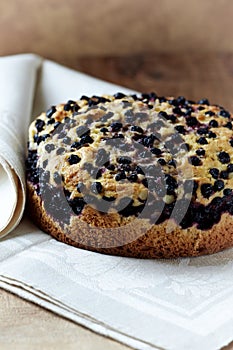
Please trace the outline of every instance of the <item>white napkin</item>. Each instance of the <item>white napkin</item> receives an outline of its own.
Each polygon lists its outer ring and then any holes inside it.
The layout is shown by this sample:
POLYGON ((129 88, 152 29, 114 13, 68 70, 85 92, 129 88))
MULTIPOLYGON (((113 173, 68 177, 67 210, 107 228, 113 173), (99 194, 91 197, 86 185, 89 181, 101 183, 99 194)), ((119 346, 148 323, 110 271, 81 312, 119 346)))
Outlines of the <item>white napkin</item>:
POLYGON ((42 59, 34 55, 16 55, 18 56, 4 57, 0 58, 0 213, 0 237, 4 236, 17 226, 22 217, 24 209, 26 196, 25 187, 24 162, 25 146, 25 138, 30 119, 31 112, 33 101, 37 70, 42 59))
MULTIPOLYGON (((164 260, 147 260, 131 259, 104 255, 74 248, 58 242, 39 230, 25 217, 17 228, 0 242, 0 287, 10 291, 104 335, 111 337, 137 349, 144 350, 159 348, 175 350, 207 350, 218 349, 233 340, 233 277, 233 248, 211 256, 188 259, 164 260)), ((76 98, 83 94, 113 93, 119 90, 128 92, 127 90, 67 69, 46 60, 42 65, 38 81, 34 109, 35 114, 47 108, 52 104, 76 98)))

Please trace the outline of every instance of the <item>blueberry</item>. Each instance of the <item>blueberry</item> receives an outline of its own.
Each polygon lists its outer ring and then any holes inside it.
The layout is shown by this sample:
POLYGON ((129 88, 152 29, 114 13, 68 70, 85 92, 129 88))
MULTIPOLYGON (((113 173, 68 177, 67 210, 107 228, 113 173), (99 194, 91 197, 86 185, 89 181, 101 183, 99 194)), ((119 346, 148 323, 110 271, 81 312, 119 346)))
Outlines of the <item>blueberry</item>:
POLYGON ((86 187, 85 187, 84 183, 80 182, 79 182, 76 187, 78 192, 81 193, 83 193, 84 192, 86 187))
POLYGON ((221 180, 216 180, 214 184, 214 187, 213 187, 215 191, 222 191, 220 190, 224 189, 224 182, 221 180))
POLYGON ((208 111, 204 113, 206 114, 204 115, 213 116, 216 114, 212 111, 208 111))
POLYGON ((132 126, 131 129, 131 131, 134 131, 139 133, 143 133, 143 129, 141 127, 137 126, 132 126))
POLYGON ((220 174, 220 178, 224 179, 228 179, 229 177, 229 172, 227 171, 221 171, 220 174))
POLYGON ((215 128, 219 127, 218 126, 218 122, 216 120, 212 119, 209 123, 209 126, 215 128))
POLYGON ((186 100, 183 96, 180 96, 176 99, 178 104, 181 105, 185 104, 186 100))
POLYGON ((122 127, 122 123, 118 122, 114 122, 110 125, 111 127, 113 132, 115 132, 119 131, 122 127))
POLYGON ((118 157, 117 159, 118 163, 123 164, 130 164, 132 162, 131 159, 132 158, 126 157, 118 157))
POLYGON ((135 173, 133 173, 126 178, 131 182, 136 182, 138 178, 137 174, 135 173))
POLYGON ((37 119, 35 123, 35 127, 36 127, 38 132, 42 131, 44 127, 45 123, 43 120, 39 119, 37 119))
POLYGON ((48 153, 52 153, 50 152, 53 151, 55 148, 54 144, 46 144, 45 149, 48 153))
POLYGON ((46 115, 47 118, 51 118, 52 116, 56 111, 56 107, 54 106, 51 107, 51 108, 47 110, 46 115))
POLYGON ((211 168, 209 171, 209 172, 212 176, 214 179, 218 179, 219 175, 219 170, 216 168, 211 168))
POLYGON ((201 187, 201 192, 203 196, 203 197, 208 199, 213 193, 213 186, 210 184, 202 184, 201 187))
POLYGON ((72 154, 68 159, 67 159, 70 165, 76 164, 80 162, 81 160, 81 158, 77 155, 72 154))
POLYGON ((58 148, 56 152, 57 155, 60 155, 64 153, 65 152, 65 148, 58 148))
POLYGON ((210 104, 208 99, 204 98, 200 100, 196 103, 203 105, 209 105, 210 104))
POLYGON ((121 173, 117 173, 115 176, 115 180, 118 181, 125 179, 126 179, 126 177, 125 172, 119 172, 121 173))
POLYGON ((219 113, 219 115, 225 118, 230 118, 231 114, 227 111, 223 109, 223 111, 222 109, 219 113))
POLYGON ((158 162, 161 166, 165 166, 166 165, 166 161, 162 158, 160 158, 159 160, 158 158, 158 162))
POLYGON ((150 149, 151 153, 156 155, 157 156, 161 156, 162 152, 159 148, 154 147, 150 149))
POLYGON ((71 142, 71 138, 68 136, 67 136, 63 139, 63 143, 69 145, 71 142))
POLYGON ((201 137, 197 140, 197 144, 198 143, 202 145, 208 144, 208 142, 205 137, 201 137))
POLYGON ((228 164, 227 169, 228 172, 231 173, 233 172, 233 164, 231 163, 232 164, 228 164))
POLYGON ((185 134, 185 129, 183 125, 178 125, 174 127, 176 128, 175 129, 181 134, 185 134))
POLYGON ((204 156, 205 154, 205 150, 202 148, 198 148, 200 149, 196 150, 196 154, 199 156, 204 156))
POLYGON ((189 127, 196 126, 198 123, 198 121, 196 117, 190 117, 186 119, 186 122, 189 127))
POLYGON ((231 130, 232 130, 232 124, 233 123, 229 122, 223 126, 227 128, 231 130))
POLYGON ((99 130, 104 133, 108 132, 108 129, 105 127, 103 127, 99 130))
POLYGON ((76 141, 71 144, 71 148, 73 148, 77 149, 81 147, 82 145, 80 142, 76 141))
POLYGON ((228 153, 224 151, 223 151, 219 153, 218 156, 219 160, 222 164, 226 164, 230 162, 230 157, 228 153))
POLYGON ((208 134, 209 129, 207 128, 209 127, 202 127, 198 129, 197 132, 200 136, 201 135, 208 134))
POLYGON ((200 166, 202 163, 200 159, 201 158, 199 158, 196 156, 191 156, 189 159, 190 163, 195 166, 200 166))
POLYGON ((232 148, 233 146, 233 140, 232 138, 229 142, 231 146, 232 148))
POLYGON ((136 166, 135 171, 137 174, 141 174, 144 175, 144 172, 140 166, 136 166))
POLYGON ((228 188, 226 190, 225 188, 223 192, 224 196, 228 196, 232 194, 233 190, 228 188))
POLYGON ((116 93, 113 95, 115 99, 121 99, 125 97, 126 95, 120 92, 116 93))
POLYGON ((208 137, 211 138, 216 138, 217 136, 214 132, 210 131, 208 134, 208 137))
POLYGON ((91 191, 96 194, 98 194, 102 192, 102 188, 103 188, 101 183, 99 182, 93 182, 91 186, 91 191))
POLYGON ((85 134, 87 135, 84 135, 82 136, 80 141, 82 145, 83 143, 83 145, 86 144, 90 144, 94 142, 94 140, 90 137, 92 136, 85 134))

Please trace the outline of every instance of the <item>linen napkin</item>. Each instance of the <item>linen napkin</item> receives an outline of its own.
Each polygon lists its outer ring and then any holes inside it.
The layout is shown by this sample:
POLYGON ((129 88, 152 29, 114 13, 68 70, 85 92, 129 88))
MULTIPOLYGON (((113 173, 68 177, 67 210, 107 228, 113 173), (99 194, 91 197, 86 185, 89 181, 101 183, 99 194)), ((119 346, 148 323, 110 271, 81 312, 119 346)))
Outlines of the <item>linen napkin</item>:
MULTIPOLYGON (((0 242, 0 287, 1 287, 102 334, 111 337, 139 350, 160 349, 178 350, 187 349, 218 349, 233 340, 233 277, 233 248, 211 256, 187 259, 161 260, 145 260, 108 256, 71 247, 55 240, 41 231, 25 216, 18 227, 0 242)), ((51 105, 78 97, 82 94, 90 94, 113 93, 119 90, 127 92, 128 90, 87 76, 60 66, 50 61, 42 61, 38 77, 33 114, 37 114, 51 105)))
POLYGON ((41 61, 40 57, 29 55, 5 57, 0 58, 0 153, 0 237, 4 236, 17 226, 22 217, 24 209, 26 196, 25 187, 24 163, 25 143, 33 102, 37 71, 41 61))

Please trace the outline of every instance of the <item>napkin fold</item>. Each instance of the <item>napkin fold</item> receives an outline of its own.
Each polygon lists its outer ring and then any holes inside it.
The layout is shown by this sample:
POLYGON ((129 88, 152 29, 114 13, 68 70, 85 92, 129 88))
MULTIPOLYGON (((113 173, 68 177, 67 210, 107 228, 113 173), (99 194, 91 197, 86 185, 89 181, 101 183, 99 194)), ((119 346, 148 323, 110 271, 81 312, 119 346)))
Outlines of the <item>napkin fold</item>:
POLYGON ((5 236, 18 225, 22 217, 25 205, 26 198, 24 165, 25 149, 27 131, 30 120, 38 69, 42 61, 37 55, 26 54, 0 58, 0 213, 0 237, 5 236))
POLYGON ((31 115, 35 116, 52 105, 71 99, 77 99, 82 93, 86 95, 121 92, 128 93, 132 91, 71 70, 33 55, 20 55, 0 59, 0 208, 2 216, 0 220, 1 236, 13 231, 0 241, 0 287, 38 304, 58 314, 68 318, 99 333, 113 338, 137 349, 144 350, 162 349, 175 350, 214 350, 228 344, 233 338, 233 248, 210 256, 188 259, 158 260, 145 260, 108 256, 72 247, 56 241, 40 230, 25 216, 18 226, 23 210, 25 201, 24 154, 27 128, 31 115))

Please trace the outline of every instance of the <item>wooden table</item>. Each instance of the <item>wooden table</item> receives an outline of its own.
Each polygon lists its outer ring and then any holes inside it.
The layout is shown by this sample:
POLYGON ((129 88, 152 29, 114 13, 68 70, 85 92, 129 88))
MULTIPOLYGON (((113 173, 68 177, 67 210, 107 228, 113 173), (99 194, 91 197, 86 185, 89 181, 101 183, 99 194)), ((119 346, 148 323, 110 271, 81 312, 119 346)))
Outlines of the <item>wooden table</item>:
MULTIPOLYGON (((143 56, 136 56, 120 58, 84 58, 61 62, 71 67, 103 79, 132 88, 139 91, 155 91, 160 95, 184 95, 190 99, 197 100, 203 97, 209 98, 210 102, 220 104, 233 111, 233 54, 195 54, 191 53, 178 55, 158 54, 143 56)), ((105 338, 71 322, 55 315, 37 306, 0 289, 0 350, 15 349, 19 350, 50 349, 100 350, 104 349, 113 350, 125 350, 129 348, 112 340, 105 338)), ((233 343, 224 349, 233 350, 233 343)))

